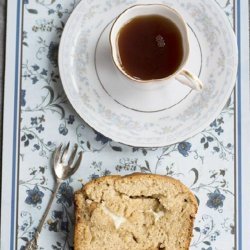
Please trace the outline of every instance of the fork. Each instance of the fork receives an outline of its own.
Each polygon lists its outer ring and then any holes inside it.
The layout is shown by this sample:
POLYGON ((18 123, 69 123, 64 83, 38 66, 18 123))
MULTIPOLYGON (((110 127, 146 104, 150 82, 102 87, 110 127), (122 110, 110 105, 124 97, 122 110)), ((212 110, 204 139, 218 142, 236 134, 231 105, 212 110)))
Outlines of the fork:
POLYGON ((67 179, 75 173, 79 167, 82 159, 82 150, 79 154, 79 158, 75 161, 78 145, 76 144, 75 143, 74 148, 69 157, 68 153, 70 144, 69 142, 64 148, 62 144, 56 149, 54 153, 53 166, 54 174, 56 178, 56 183, 48 204, 41 220, 38 226, 35 234, 32 240, 30 240, 27 244, 25 248, 25 250, 34 250, 38 249, 38 239, 45 221, 58 190, 62 182, 67 179))

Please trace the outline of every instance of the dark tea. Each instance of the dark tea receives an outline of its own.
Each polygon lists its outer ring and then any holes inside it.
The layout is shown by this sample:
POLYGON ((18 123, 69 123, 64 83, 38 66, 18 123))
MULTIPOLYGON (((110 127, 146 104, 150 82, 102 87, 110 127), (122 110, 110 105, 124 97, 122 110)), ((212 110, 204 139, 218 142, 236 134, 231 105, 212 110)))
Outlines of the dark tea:
POLYGON ((145 80, 161 79, 169 76, 175 72, 183 61, 183 50, 181 33, 175 24, 170 20, 164 17, 157 15, 149 15, 147 16, 141 16, 133 19, 120 30, 118 41, 118 45, 121 62, 123 68, 126 73, 134 78, 145 80))

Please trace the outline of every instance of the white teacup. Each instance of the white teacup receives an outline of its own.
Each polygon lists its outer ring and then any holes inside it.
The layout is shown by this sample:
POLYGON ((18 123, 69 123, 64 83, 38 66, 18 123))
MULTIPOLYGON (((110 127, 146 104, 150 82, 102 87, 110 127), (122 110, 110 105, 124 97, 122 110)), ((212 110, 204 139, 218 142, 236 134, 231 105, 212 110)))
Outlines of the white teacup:
POLYGON ((199 78, 192 73, 185 69, 184 69, 189 57, 189 50, 190 52, 188 33, 187 26, 184 20, 180 14, 175 10, 165 5, 159 4, 143 4, 133 6, 127 9, 122 13, 118 16, 113 25, 110 32, 110 41, 112 52, 113 61, 119 70, 126 76, 130 79, 139 83, 149 83, 159 81, 164 81, 164 83, 173 78, 195 90, 202 90, 203 84, 199 78), (122 63, 120 58, 119 51, 118 42, 119 34, 122 28, 133 19, 140 16, 146 16, 148 15, 159 15, 171 20, 175 24, 179 30, 181 35, 182 40, 183 52, 183 57, 181 62, 179 66, 175 72, 168 76, 160 79, 156 79, 144 80, 135 78, 127 73, 122 66, 122 63))

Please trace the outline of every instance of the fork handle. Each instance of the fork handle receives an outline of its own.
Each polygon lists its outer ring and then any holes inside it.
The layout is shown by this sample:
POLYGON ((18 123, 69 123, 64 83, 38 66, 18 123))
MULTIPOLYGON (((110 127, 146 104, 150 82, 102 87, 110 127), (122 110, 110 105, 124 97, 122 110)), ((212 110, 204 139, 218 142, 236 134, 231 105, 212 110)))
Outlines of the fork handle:
POLYGON ((51 196, 48 204, 41 220, 40 221, 33 239, 28 242, 25 248, 25 250, 34 250, 38 249, 38 238, 40 234, 45 221, 50 210, 50 209, 55 197, 56 197, 57 192, 60 186, 61 182, 62 181, 58 180, 57 181, 55 185, 54 190, 51 196))

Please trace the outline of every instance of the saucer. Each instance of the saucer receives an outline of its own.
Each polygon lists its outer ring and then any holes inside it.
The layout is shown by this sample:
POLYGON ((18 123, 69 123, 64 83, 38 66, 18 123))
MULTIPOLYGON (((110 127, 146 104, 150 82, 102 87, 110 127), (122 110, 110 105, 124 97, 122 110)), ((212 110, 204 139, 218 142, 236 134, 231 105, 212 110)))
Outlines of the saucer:
POLYGON ((174 8, 183 16, 188 25, 190 44, 190 56, 186 68, 197 75, 204 82, 204 88, 202 92, 195 91, 173 79, 170 83, 159 82, 152 84, 137 83, 129 79, 119 72, 112 60, 109 36, 111 26, 117 16, 128 7, 137 4, 147 4, 147 1, 139 0, 127 0, 111 1, 87 0, 80 2, 71 15, 65 27, 60 44, 59 55, 59 66, 62 83, 67 96, 69 100, 79 115, 93 128, 104 135, 118 142, 138 147, 156 147, 165 146, 185 140, 203 130, 217 117, 227 101, 235 85, 238 61, 236 39, 227 17, 215 2, 210 0, 180 0, 172 1, 166 0, 150 1, 150 3, 162 3, 174 8))

